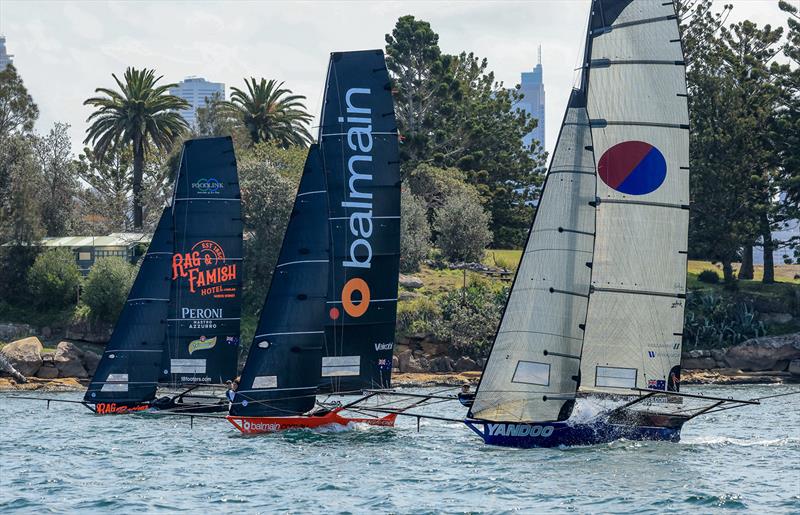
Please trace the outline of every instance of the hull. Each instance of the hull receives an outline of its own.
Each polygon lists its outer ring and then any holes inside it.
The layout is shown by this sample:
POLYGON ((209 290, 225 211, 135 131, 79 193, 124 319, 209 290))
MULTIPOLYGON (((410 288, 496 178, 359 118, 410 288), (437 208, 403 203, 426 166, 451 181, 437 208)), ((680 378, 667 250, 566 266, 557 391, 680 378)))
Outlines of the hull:
POLYGON ((507 447, 525 448, 593 445, 607 443, 620 439, 652 441, 663 441, 676 442, 680 440, 681 425, 671 427, 616 424, 600 420, 585 424, 569 424, 565 422, 555 422, 524 424, 526 423, 494 423, 471 420, 464 420, 465 424, 483 439, 486 444, 507 447))
POLYGON ((393 427, 397 414, 393 413, 380 418, 351 418, 340 415, 341 409, 335 409, 323 415, 312 415, 281 417, 256 417, 226 416, 227 420, 235 427, 244 434, 255 434, 272 433, 287 430, 305 428, 317 428, 327 426, 346 426, 351 423, 361 423, 376 426, 393 427))

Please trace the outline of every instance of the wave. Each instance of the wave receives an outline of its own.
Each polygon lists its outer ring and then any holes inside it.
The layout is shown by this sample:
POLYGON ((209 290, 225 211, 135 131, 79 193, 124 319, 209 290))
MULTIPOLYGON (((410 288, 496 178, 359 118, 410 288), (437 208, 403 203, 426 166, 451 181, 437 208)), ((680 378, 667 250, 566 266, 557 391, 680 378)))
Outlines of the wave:
POLYGON ((750 439, 721 436, 697 436, 687 438, 685 437, 681 439, 681 444, 687 445, 708 446, 725 446, 729 445, 745 447, 759 446, 766 447, 778 447, 796 444, 800 444, 800 437, 788 437, 772 439, 750 439))

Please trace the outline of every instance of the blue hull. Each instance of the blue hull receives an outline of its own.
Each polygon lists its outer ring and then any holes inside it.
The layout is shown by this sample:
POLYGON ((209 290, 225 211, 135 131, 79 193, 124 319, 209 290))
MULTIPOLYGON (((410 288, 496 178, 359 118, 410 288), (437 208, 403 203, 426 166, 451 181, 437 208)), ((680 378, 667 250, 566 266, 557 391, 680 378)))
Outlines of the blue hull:
POLYGON ((571 425, 565 422, 551 422, 536 424, 514 423, 498 423, 470 420, 464 420, 465 424, 483 439, 486 444, 500 446, 520 448, 548 447, 593 445, 606 443, 620 439, 676 442, 680 440, 680 427, 660 427, 614 424, 599 420, 586 424, 577 424, 571 425))

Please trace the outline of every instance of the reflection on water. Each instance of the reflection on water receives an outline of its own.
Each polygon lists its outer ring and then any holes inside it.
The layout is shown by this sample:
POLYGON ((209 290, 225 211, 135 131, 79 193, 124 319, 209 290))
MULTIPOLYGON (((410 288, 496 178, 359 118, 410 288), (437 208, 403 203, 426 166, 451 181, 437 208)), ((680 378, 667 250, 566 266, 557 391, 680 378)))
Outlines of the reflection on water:
MULTIPOLYGON (((741 509, 759 513, 800 513, 800 396, 777 398, 759 406, 721 412, 687 423, 681 444, 619 441, 607 445, 561 449, 509 449, 486 446, 462 424, 424 420, 418 433, 415 418, 400 418, 397 428, 356 427, 345 430, 299 431, 245 438, 224 420, 195 419, 192 428, 185 418, 138 416, 95 416, 77 405, 53 403, 47 411, 44 402, 9 400, 7 394, 0 394, 0 511, 118 512, 190 510, 198 512, 318 511, 333 512, 490 512, 516 510, 527 512, 561 511, 630 513, 676 511, 712 512, 718 510, 741 509)), ((796 386, 701 387, 689 390, 718 396, 755 397, 800 389, 796 386)), ((453 417, 464 416, 465 409, 455 402, 429 407, 434 414, 453 417)), ((58 395, 68 399, 80 398, 79 392, 58 395)))

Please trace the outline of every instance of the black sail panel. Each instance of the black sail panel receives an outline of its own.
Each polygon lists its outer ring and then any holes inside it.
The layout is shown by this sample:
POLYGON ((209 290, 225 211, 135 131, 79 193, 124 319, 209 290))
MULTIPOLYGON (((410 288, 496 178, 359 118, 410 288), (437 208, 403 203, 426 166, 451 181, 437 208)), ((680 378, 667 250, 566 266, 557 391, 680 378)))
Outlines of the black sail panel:
POLYGON ((173 246, 172 235, 173 231, 171 209, 167 208, 162 214, 147 252, 143 258, 137 275, 111 337, 84 397, 85 401, 95 403, 121 403, 125 404, 146 402, 154 399, 162 363, 170 287, 169 277, 173 246))
POLYGON ((400 184, 398 138, 389 77, 382 50, 333 53, 329 65, 320 135, 320 145, 328 189, 331 254, 325 346, 321 366, 321 388, 326 391, 349 391, 390 386, 398 283, 400 239, 400 184))
POLYGON ((324 338, 322 322, 326 307, 328 265, 327 204, 323 172, 317 144, 311 146, 269 290, 230 413, 239 416, 288 416, 302 414, 314 407, 324 338))
POLYGON ((175 231, 175 243, 171 266, 172 289, 167 329, 167 352, 164 357, 163 381, 173 384, 200 383, 220 383, 236 377, 240 327, 242 266, 242 225, 239 182, 231 137, 188 140, 184 144, 173 204, 175 231))

